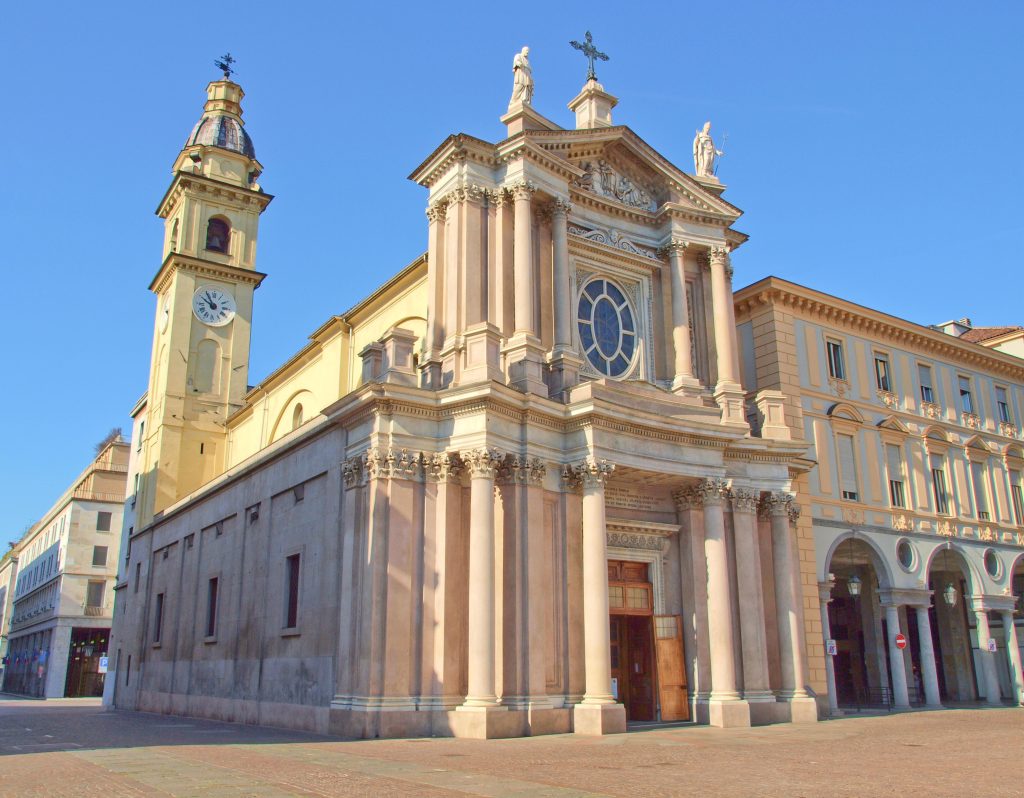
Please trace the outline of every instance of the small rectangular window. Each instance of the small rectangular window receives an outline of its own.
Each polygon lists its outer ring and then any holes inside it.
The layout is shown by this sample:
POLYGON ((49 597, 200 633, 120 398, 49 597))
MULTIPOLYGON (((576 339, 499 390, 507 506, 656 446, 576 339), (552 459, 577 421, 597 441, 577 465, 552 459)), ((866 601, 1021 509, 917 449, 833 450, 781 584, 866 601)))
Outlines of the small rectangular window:
POLYGON ((206 623, 206 637, 213 637, 216 633, 217 602, 218 598, 218 577, 209 578, 208 585, 207 618, 206 623))
POLYGON ((103 602, 105 589, 105 582, 99 581, 90 581, 87 587, 86 606, 94 608, 99 608, 103 606, 103 602))
POLYGON ((1012 423, 1012 419, 1009 407, 1007 392, 1005 388, 997 386, 995 389, 997 410, 1000 422, 1007 423, 1012 423))
POLYGON ((959 375, 958 380, 961 409, 964 413, 973 414, 974 412, 971 390, 971 386, 969 378, 959 375))
POLYGON ((94 546, 92 564, 94 566, 105 566, 107 562, 107 557, 108 547, 104 546, 94 546))
POLYGON ((141 562, 137 562, 135 569, 135 575, 133 592, 137 594, 139 589, 141 578, 141 562))
POLYGON ((889 361, 886 355, 876 354, 874 360, 875 367, 876 385, 879 390, 888 392, 892 392, 889 361))
POLYGON ((131 667, 131 654, 129 654, 127 660, 127 664, 125 674, 125 685, 128 685, 130 677, 131 667))
POLYGON ((931 367, 920 363, 918 367, 921 395, 921 399, 925 402, 934 403, 934 397, 932 381, 932 374, 931 367))
POLYGON ((154 630, 153 635, 153 643, 161 643, 163 614, 164 606, 164 593, 158 593, 155 598, 154 630))
POLYGON ((286 571, 285 575, 286 587, 285 628, 293 628, 297 626, 298 601, 299 597, 300 554, 296 554, 286 557, 286 571))
POLYGON ((832 378, 846 380, 845 365, 842 343, 837 341, 830 340, 826 340, 826 346, 829 374, 832 378))
POLYGON ((839 458, 839 468, 841 484, 842 498, 853 501, 859 501, 859 494, 856 470, 856 461, 854 451, 854 441, 852 435, 838 434, 837 443, 839 458))
POLYGON ((97 523, 96 527, 97 531, 108 532, 111 528, 111 519, 112 515, 111 512, 105 511, 101 511, 97 513, 97 523))

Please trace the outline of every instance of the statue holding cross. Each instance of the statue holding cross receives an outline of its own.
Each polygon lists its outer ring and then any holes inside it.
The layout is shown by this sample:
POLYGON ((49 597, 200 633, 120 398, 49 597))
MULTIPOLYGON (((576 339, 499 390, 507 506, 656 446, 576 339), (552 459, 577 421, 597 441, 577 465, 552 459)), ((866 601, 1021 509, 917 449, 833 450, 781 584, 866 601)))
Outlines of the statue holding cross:
POLYGON ((585 44, 574 40, 569 43, 572 47, 582 52, 588 59, 588 69, 587 80, 597 80, 594 64, 595 59, 605 61, 609 61, 609 56, 599 50, 594 46, 591 32, 587 31, 585 35, 585 44))

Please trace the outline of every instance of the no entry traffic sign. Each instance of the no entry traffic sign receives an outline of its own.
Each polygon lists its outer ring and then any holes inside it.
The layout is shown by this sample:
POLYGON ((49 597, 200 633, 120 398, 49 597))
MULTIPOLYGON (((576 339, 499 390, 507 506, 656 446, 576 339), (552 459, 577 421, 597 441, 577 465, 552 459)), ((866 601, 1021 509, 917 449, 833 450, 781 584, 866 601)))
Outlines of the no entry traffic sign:
POLYGON ((907 644, 906 637, 902 633, 898 633, 895 637, 895 644, 897 648, 901 650, 906 648, 907 644))

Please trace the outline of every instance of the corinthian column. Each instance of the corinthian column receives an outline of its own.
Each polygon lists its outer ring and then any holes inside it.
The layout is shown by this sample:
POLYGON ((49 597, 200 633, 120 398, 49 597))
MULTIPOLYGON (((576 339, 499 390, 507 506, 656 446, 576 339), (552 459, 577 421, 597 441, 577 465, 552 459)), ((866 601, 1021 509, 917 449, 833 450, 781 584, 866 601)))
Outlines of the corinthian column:
POLYGON ((553 259, 554 340, 550 358, 551 365, 550 396, 556 397, 576 384, 582 362, 573 352, 571 327, 574 301, 570 277, 567 227, 572 205, 566 200, 559 198, 552 203, 551 216, 553 259))
POLYGON ((731 287, 732 271, 727 250, 722 247, 711 247, 709 257, 714 324, 714 330, 718 378, 715 391, 715 397, 723 413, 723 422, 746 425, 743 403, 744 399, 740 380, 735 325, 735 316, 731 287))
POLYGON ((427 208, 428 226, 428 321, 425 339, 425 355, 421 364, 421 386, 437 390, 441 387, 441 362, 440 351, 444 342, 443 314, 444 310, 444 282, 445 260, 444 251, 445 205, 444 201, 435 201, 427 208))
POLYGON ((698 484, 696 491, 703 506, 708 593, 708 620, 711 660, 712 691, 709 700, 710 724, 721 727, 750 725, 749 705, 739 697, 736 680, 736 659, 734 647, 733 606, 723 511, 724 498, 728 491, 728 483, 719 479, 705 479, 698 484))
POLYGON ((589 456, 585 461, 572 467, 572 473, 582 486, 583 494, 582 521, 582 536, 585 675, 585 693, 583 701, 574 708, 574 728, 577 733, 590 734, 625 732, 625 712, 622 704, 616 704, 611 689, 610 644, 610 621, 608 597, 606 528, 604 487, 615 466, 589 456))
POLYGON ((509 383, 518 390, 547 396, 548 391, 543 379, 543 364, 544 352, 537 334, 535 298, 537 291, 534 266, 533 216, 532 197, 537 187, 527 181, 521 181, 508 187, 514 198, 514 241, 513 252, 514 292, 514 332, 505 350, 509 383))
MULTIPOLYGON (((775 703, 769 684, 763 590, 756 514, 759 497, 757 492, 744 488, 736 488, 730 492, 732 504, 737 578, 737 583, 743 586, 743 601, 739 603, 743 675, 743 697, 750 703, 775 703)), ((768 713, 759 719, 765 722, 772 720, 769 706, 768 713)), ((752 708, 752 712, 764 712, 764 708, 752 708)))
POLYGON ((671 280, 672 315, 674 355, 674 376, 672 389, 678 392, 688 387, 699 388, 699 381, 693 376, 692 359, 692 345, 688 313, 687 293, 684 262, 684 255, 687 245, 685 241, 673 239, 663 248, 668 255, 671 280))
POLYGON ((497 708, 495 669, 495 552, 494 483, 496 472, 502 461, 502 454, 495 449, 481 448, 461 453, 471 481, 468 583, 469 587, 468 618, 468 693, 463 708, 497 708))

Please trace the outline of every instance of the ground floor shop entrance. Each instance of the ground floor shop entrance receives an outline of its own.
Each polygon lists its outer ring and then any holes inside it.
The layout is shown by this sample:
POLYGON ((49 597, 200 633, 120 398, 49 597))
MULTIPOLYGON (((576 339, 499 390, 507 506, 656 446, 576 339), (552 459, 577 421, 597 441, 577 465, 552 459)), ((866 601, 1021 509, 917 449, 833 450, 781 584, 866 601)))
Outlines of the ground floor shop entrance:
POLYGON ((676 616, 658 616, 654 614, 653 593, 646 562, 608 561, 609 588, 611 667, 613 694, 625 705, 627 721, 673 721, 689 719, 689 703, 687 690, 680 618, 676 616))
POLYGON ((65 695, 69 697, 102 697, 106 668, 102 661, 106 662, 109 633, 109 629, 74 628, 72 631, 67 668, 65 695))

